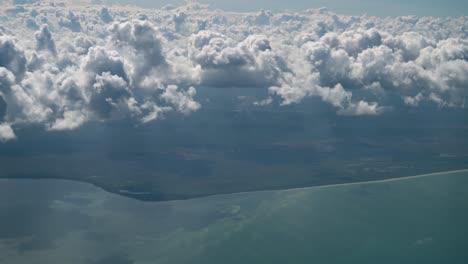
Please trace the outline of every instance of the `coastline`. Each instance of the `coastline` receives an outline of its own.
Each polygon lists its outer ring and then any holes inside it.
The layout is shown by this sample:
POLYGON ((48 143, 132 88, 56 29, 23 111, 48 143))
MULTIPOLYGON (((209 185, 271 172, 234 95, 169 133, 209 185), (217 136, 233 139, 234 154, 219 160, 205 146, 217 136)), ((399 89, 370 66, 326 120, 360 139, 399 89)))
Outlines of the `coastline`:
POLYGON ((62 178, 58 177, 0 177, 0 181, 3 180, 55 180, 80 183, 85 184, 89 184, 108 193, 137 200, 144 202, 157 203, 169 203, 174 202, 209 198, 256 193, 279 192, 287 192, 316 189, 323 189, 337 187, 350 186, 366 184, 372 184, 390 182, 402 181, 420 178, 449 174, 468 172, 468 169, 460 169, 458 170, 454 170, 422 174, 418 175, 398 177, 380 180, 370 181, 354 182, 313 186, 293 188, 281 189, 276 189, 256 190, 240 192, 224 193, 189 197, 185 198, 176 198, 172 199, 166 198, 159 194, 159 199, 157 194, 146 193, 136 193, 130 192, 120 189, 115 190, 84 179, 83 180, 62 178), (146 195, 153 197, 149 199, 146 195), (141 197, 143 194, 147 197, 141 197))

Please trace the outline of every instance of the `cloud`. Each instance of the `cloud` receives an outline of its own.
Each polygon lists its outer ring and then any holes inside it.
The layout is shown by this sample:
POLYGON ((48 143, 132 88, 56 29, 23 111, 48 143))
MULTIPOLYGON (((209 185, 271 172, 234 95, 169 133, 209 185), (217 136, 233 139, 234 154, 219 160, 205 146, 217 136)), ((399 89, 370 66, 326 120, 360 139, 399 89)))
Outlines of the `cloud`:
POLYGON ((59 21, 59 25, 69 29, 74 32, 80 32, 81 30, 81 23, 79 17, 75 15, 72 11, 70 11, 66 14, 68 15, 64 15, 60 12, 59 12, 56 14, 60 17, 59 21))
POLYGON ((209 31, 201 31, 191 37, 189 47, 189 55, 193 62, 202 68, 202 85, 221 87, 267 87, 272 86, 278 83, 282 71, 286 70, 284 61, 272 51, 269 40, 264 35, 250 35, 235 45, 231 45, 232 40, 220 33, 209 31))
POLYGON ((98 46, 99 47, 91 47, 88 52, 87 55, 82 58, 81 64, 82 70, 86 73, 93 75, 94 79, 94 75, 98 75, 107 72, 120 77, 124 79, 128 79, 125 69, 123 58, 121 56, 117 51, 98 46))
POLYGON ((48 29, 47 25, 42 25, 38 31, 34 34, 36 41, 37 50, 41 51, 44 50, 49 51, 51 54, 56 55, 56 48, 55 43, 49 30, 48 29))
POLYGON ((171 110, 169 107, 161 107, 150 101, 146 101, 145 103, 141 105, 141 109, 142 113, 145 112, 144 116, 140 119, 142 123, 147 123, 155 120, 159 118, 160 115, 171 110))
POLYGON ((0 122, 3 122, 5 118, 7 111, 7 104, 3 96, 1 94, 0 96, 0 122))
POLYGON ((4 67, 10 71, 15 75, 16 79, 21 79, 26 71, 26 58, 23 50, 18 46, 17 46, 16 42, 12 37, 8 36, 0 36, 0 67, 4 67))
POLYGON ((10 125, 6 124, 0 124, 0 141, 3 142, 15 139, 16 137, 16 136, 13 130, 10 125))
POLYGON ((67 111, 63 113, 63 118, 60 118, 56 119, 49 129, 52 130, 71 130, 75 129, 79 127, 86 122, 87 118, 86 114, 79 111, 67 111))
POLYGON ((173 85, 169 85, 161 96, 161 98, 173 105, 180 112, 185 114, 189 114, 198 110, 202 106, 197 102, 192 99, 196 93, 195 87, 191 87, 186 91, 180 91, 177 86, 173 85))
POLYGON ((113 21, 113 18, 108 8, 104 7, 100 10, 100 16, 101 20, 105 23, 109 23, 113 21))
POLYGON ((149 73, 157 68, 166 64, 165 57, 162 50, 162 46, 160 38, 154 25, 146 21, 132 20, 132 21, 121 23, 114 23, 111 28, 110 32, 111 32, 110 38, 114 46, 126 60, 127 69, 136 85, 140 84, 149 74, 149 73))
POLYGON ((308 97, 316 97, 334 109, 338 115, 378 115, 397 107, 465 107, 468 83, 468 46, 465 17, 455 18, 409 17, 380 18, 365 16, 342 16, 325 9, 314 9, 291 13, 274 13, 265 9, 256 13, 236 13, 212 10, 208 6, 192 2, 180 7, 167 7, 160 10, 113 6, 109 7, 80 5, 76 2, 22 1, 20 5, 5 5, 0 8, 2 23, 0 30, 0 121, 2 125, 2 141, 14 138, 14 126, 28 124, 39 124, 50 130, 73 130, 87 122, 97 120, 131 119, 138 123, 152 122, 171 110, 186 115, 201 109, 206 99, 195 93, 201 87, 262 89, 270 93, 265 97, 254 98, 248 102, 258 107, 298 104, 308 97))
POLYGON ((405 104, 412 106, 418 106, 420 102, 424 99, 424 97, 422 93, 418 93, 417 95, 412 97, 413 96, 405 96, 403 99, 405 104))
POLYGON ((89 102, 91 110, 100 118, 108 119, 114 115, 127 112, 127 100, 131 97, 131 93, 129 90, 127 82, 119 76, 113 75, 108 72, 106 72, 101 75, 97 75, 94 83, 91 88, 89 102))

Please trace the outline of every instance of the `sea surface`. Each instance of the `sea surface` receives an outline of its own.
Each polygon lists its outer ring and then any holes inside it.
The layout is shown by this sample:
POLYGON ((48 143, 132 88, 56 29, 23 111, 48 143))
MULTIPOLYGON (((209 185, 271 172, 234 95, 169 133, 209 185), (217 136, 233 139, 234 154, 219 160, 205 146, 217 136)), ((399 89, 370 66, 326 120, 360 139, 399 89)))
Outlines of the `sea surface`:
POLYGON ((253 192, 214 196, 182 201, 158 202, 144 202, 110 193, 88 184, 61 180, 0 180, 0 263, 10 264, 77 263, 103 264, 196 263, 204 264, 255 263, 360 263, 400 263, 468 263, 468 170, 377 182, 339 185, 279 191, 253 192))

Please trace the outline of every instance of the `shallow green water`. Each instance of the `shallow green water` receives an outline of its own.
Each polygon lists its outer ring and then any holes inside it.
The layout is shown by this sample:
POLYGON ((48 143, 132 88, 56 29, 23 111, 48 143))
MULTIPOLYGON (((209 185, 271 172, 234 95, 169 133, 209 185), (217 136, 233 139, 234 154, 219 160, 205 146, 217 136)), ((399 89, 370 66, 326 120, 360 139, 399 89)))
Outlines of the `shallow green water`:
POLYGON ((50 180, 0 180, 0 263, 89 263, 93 264, 166 263, 400 263, 468 263, 468 171, 464 171, 383 182, 313 188, 295 190, 248 193, 210 197, 199 199, 158 203, 146 203, 107 193, 90 185, 73 182, 50 180))

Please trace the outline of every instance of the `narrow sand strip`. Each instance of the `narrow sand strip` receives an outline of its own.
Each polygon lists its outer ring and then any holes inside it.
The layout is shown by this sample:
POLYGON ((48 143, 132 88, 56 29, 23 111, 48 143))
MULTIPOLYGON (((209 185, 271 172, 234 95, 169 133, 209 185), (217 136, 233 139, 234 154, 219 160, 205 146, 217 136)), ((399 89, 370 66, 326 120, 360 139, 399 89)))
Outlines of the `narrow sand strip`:
POLYGON ((277 190, 281 192, 284 191, 292 191, 299 190, 316 189, 333 187, 344 186, 360 185, 365 184, 382 183, 389 182, 402 181, 425 177, 441 175, 446 174, 452 174, 457 173, 468 172, 468 169, 465 169, 461 170, 457 170, 442 172, 432 173, 413 176, 411 176, 396 178, 381 180, 359 182, 336 184, 308 187, 294 188, 281 190, 277 190))
MULTIPOLYGON (((383 180, 369 181, 348 183, 338 184, 324 185, 307 187, 293 188, 288 189, 268 190, 251 191, 223 194, 218 194, 195 198, 189 199, 187 200, 201 199, 217 197, 224 196, 229 196, 247 194, 257 193, 278 192, 289 192, 296 191, 317 189, 348 186, 367 184, 381 183, 390 182, 402 181, 433 176, 441 175, 446 174, 450 174, 468 172, 468 169, 464 169, 460 170, 457 170, 441 172, 432 173, 419 175, 388 179, 383 180)), ((172 202, 183 201, 184 200, 174 200, 170 201, 162 201, 168 203, 172 202)))

